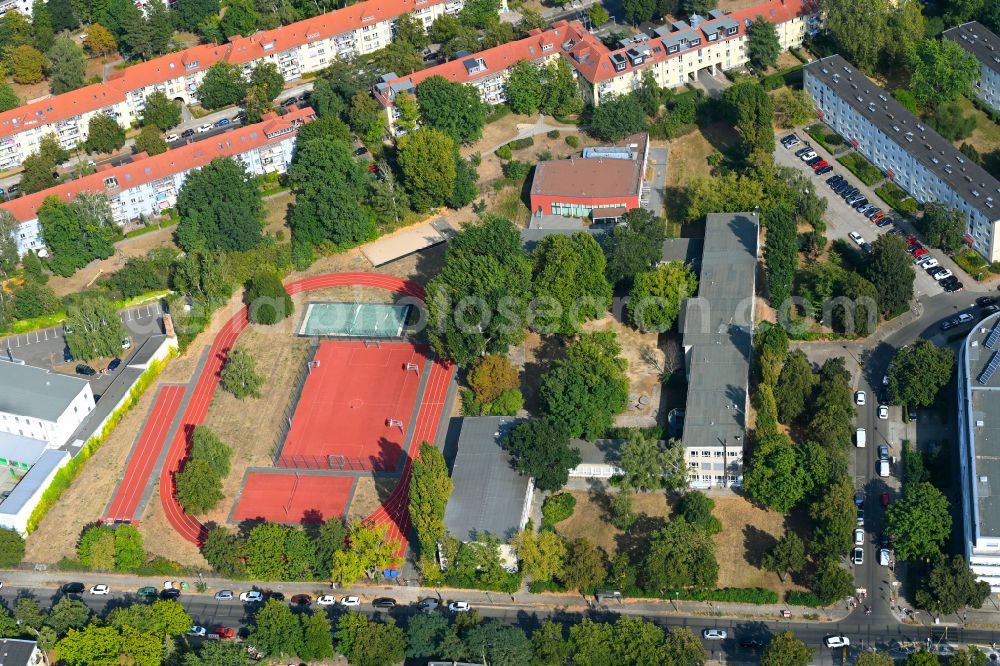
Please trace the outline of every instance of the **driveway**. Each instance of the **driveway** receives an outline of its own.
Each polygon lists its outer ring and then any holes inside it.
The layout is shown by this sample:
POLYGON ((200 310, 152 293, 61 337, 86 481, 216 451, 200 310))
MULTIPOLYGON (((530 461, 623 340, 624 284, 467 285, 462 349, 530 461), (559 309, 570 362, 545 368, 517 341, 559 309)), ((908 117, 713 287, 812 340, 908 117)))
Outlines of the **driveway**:
POLYGON ((665 198, 666 178, 666 172, 668 153, 668 147, 650 148, 648 157, 647 176, 642 185, 642 205, 657 216, 663 215, 665 198))
POLYGON ((694 87, 704 90, 706 94, 709 98, 717 99, 721 98, 725 90, 731 85, 728 79, 720 72, 713 76, 706 70, 702 70, 697 73, 696 79, 693 83, 694 87))

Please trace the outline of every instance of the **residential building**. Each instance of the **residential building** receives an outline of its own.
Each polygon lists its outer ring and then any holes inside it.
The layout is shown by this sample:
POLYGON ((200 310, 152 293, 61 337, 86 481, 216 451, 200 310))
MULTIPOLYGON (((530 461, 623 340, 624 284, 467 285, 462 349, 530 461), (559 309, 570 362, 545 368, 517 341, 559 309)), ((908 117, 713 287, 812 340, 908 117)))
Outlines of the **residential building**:
POLYGON ((54 132, 64 147, 71 148, 87 138, 89 120, 96 113, 109 114, 126 128, 141 118, 146 97, 156 90, 170 97, 188 104, 198 102, 197 90, 208 69, 216 63, 225 62, 241 66, 246 76, 257 63, 274 62, 288 81, 295 81, 305 74, 319 71, 338 58, 371 53, 392 43, 396 18, 410 12, 427 27, 440 15, 457 13, 464 5, 464 0, 367 0, 319 16, 246 37, 235 36, 226 44, 199 45, 131 66, 113 73, 106 82, 37 101, 0 114, 0 170, 12 169, 37 150, 41 137, 54 132))
POLYGON ((530 205, 533 216, 556 215, 571 217, 589 217, 596 221, 617 220, 629 210, 639 207, 642 202, 642 189, 648 157, 648 134, 631 135, 621 146, 585 149, 581 158, 541 161, 536 166, 530 192, 530 205))
POLYGON ((576 449, 580 453, 581 463, 569 470, 569 479, 596 479, 607 480, 625 473, 620 466, 620 448, 625 440, 615 439, 601 439, 593 440, 573 439, 570 443, 571 447, 576 449))
POLYGON ((0 663, 4 666, 35 666, 48 663, 43 651, 38 648, 36 642, 22 639, 2 638, 0 642, 0 663))
POLYGON ((33 0, 0 0, 0 17, 10 11, 17 11, 30 22, 32 17, 33 0))
POLYGON ((942 33, 943 37, 952 40, 976 58, 980 64, 980 78, 975 84, 974 93, 979 100, 995 111, 1000 112, 1000 38, 977 21, 973 21, 948 29, 942 33))
POLYGON ((251 174, 284 173, 290 164, 298 128, 316 117, 313 110, 308 108, 294 109, 286 115, 266 114, 260 123, 241 127, 205 140, 187 144, 154 156, 136 155, 132 162, 115 167, 103 168, 93 174, 0 204, 0 209, 8 210, 19 224, 15 234, 20 254, 45 247, 37 211, 48 196, 56 196, 68 201, 81 192, 103 192, 108 196, 116 223, 121 225, 144 216, 156 216, 166 209, 174 207, 187 174, 219 157, 232 157, 243 163, 251 174))
POLYGON ((85 418, 95 407, 95 399, 89 383, 82 379, 56 373, 41 368, 0 360, 0 432, 46 442, 51 449, 63 446, 85 418))
POLYGON ((920 203, 933 202, 961 211, 967 223, 965 242, 991 262, 1000 260, 1000 243, 997 238, 996 227, 1000 213, 1000 182, 898 103, 890 94, 872 82, 838 54, 808 64, 804 69, 804 87, 816 103, 817 115, 859 152, 920 203))
POLYGON ((708 214, 706 221, 697 296, 688 299, 683 306, 680 319, 688 387, 682 438, 690 487, 695 488, 725 488, 742 485, 749 374, 751 362, 759 227, 759 212, 708 214))
POLYGON ((1000 415, 1000 374, 995 372, 1000 363, 1000 317, 996 314, 981 321, 968 335, 959 351, 958 366, 958 399, 961 493, 965 558, 978 578, 989 583, 993 593, 1000 593, 1000 417, 995 423, 992 417, 1000 415))

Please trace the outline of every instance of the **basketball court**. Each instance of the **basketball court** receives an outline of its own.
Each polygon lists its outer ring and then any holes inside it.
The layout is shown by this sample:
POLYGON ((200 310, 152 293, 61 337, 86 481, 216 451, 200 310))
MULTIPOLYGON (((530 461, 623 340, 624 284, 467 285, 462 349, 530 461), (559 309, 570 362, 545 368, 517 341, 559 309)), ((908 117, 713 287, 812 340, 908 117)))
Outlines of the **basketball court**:
POLYGON ((411 305, 398 305, 374 303, 316 302, 309 302, 306 306, 299 329, 299 336, 324 336, 328 337, 376 339, 401 337, 411 309, 411 305))
POLYGON ((406 431, 412 419, 428 353, 425 347, 403 342, 367 341, 322 341, 317 348, 294 413, 288 433, 276 462, 278 467, 393 472, 401 468, 406 431))
POLYGON ((356 479, 350 476, 312 475, 290 471, 286 473, 251 472, 246 477, 242 493, 230 519, 236 522, 261 518, 273 522, 294 524, 303 523, 320 523, 329 518, 343 516, 356 479))

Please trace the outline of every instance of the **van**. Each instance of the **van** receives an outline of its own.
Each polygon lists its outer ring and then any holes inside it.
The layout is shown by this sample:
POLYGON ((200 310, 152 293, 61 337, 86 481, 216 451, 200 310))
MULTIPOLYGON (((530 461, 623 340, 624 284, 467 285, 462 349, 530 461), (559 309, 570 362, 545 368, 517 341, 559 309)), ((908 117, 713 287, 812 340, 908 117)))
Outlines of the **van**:
POLYGON ((877 473, 879 477, 886 477, 890 476, 890 472, 889 461, 885 459, 881 459, 877 461, 877 473))
POLYGON ((856 446, 859 448, 864 448, 866 445, 866 432, 864 428, 858 428, 856 432, 856 446))

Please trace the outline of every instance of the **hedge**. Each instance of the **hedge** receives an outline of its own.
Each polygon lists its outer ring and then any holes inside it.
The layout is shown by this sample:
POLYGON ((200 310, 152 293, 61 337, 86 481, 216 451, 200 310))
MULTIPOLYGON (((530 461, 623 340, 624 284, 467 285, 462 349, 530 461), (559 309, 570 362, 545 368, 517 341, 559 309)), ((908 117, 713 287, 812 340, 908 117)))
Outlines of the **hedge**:
POLYGON ((851 152, 837 160, 856 176, 866 185, 870 186, 884 178, 883 173, 876 167, 859 154, 851 152))
POLYGON ((778 594, 772 590, 760 588, 725 588, 716 590, 676 590, 653 596, 658 596, 665 599, 676 600, 705 601, 745 603, 763 605, 776 604, 779 599, 778 594))
POLYGON ((808 606, 806 607, 817 608, 827 606, 817 595, 811 592, 805 592, 792 590, 787 592, 785 596, 785 601, 791 605, 808 606))
POLYGON ((889 182, 875 190, 876 194, 886 203, 895 210, 907 215, 911 215, 915 213, 918 207, 916 201, 909 196, 904 190, 894 183, 889 182))
POLYGON ((991 267, 976 251, 970 248, 951 256, 955 263, 965 271, 968 275, 974 279, 979 280, 983 279, 990 271, 991 267))
POLYGON ((27 521, 26 529, 29 534, 36 530, 41 521, 83 469, 86 463, 114 430, 125 415, 133 409, 142 395, 164 369, 167 363, 177 352, 172 351, 167 358, 151 363, 150 367, 142 374, 130 390, 128 398, 120 407, 113 412, 99 434, 90 438, 77 454, 63 467, 57 471, 50 485, 43 493, 38 504, 27 521))
POLYGON ((761 85, 767 90, 774 90, 786 85, 791 88, 801 88, 803 84, 803 63, 784 70, 761 78, 761 85))

